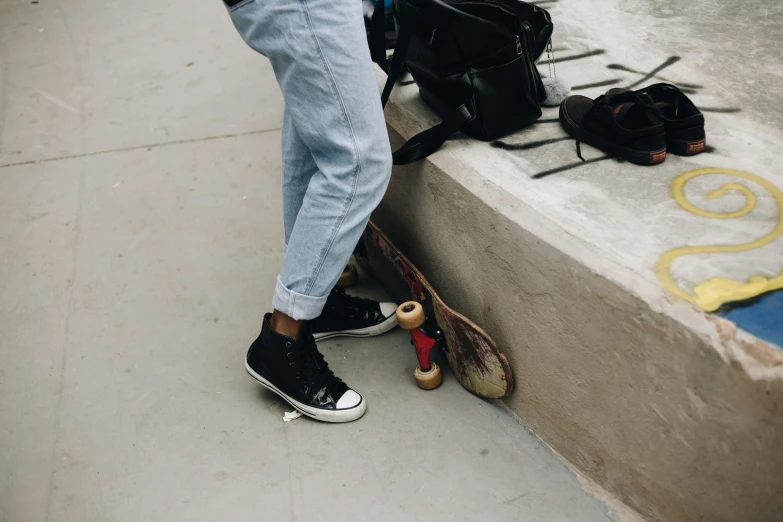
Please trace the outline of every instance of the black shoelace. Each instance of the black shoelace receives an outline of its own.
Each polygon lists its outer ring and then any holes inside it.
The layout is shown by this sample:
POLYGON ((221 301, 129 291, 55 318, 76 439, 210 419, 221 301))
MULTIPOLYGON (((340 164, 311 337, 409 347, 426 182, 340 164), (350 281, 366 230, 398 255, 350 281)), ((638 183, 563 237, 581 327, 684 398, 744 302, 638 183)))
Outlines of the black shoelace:
POLYGON ((318 349, 312 335, 308 335, 308 339, 303 339, 298 351, 299 367, 298 377, 308 386, 309 394, 319 399, 330 395, 337 400, 347 389, 347 385, 333 373, 325 359, 318 349))

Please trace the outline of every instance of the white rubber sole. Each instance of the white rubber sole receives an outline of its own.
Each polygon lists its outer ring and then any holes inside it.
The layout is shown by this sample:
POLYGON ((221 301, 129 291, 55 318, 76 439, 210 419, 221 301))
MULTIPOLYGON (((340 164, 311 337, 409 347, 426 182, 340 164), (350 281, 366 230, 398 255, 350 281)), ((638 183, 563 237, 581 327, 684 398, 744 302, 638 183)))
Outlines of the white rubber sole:
POLYGON ((366 338, 377 336, 387 332, 393 329, 398 325, 396 315, 391 315, 383 322, 377 325, 361 329, 329 332, 314 334, 313 335, 316 342, 336 337, 343 337, 366 338))
POLYGON ((282 398, 298 411, 309 417, 320 421, 334 423, 343 423, 357 420, 363 416, 366 412, 366 402, 363 397, 359 404, 351 408, 339 410, 328 410, 316 408, 303 404, 291 398, 277 388, 270 382, 255 372, 248 364, 246 359, 245 365, 247 373, 262 385, 282 398))

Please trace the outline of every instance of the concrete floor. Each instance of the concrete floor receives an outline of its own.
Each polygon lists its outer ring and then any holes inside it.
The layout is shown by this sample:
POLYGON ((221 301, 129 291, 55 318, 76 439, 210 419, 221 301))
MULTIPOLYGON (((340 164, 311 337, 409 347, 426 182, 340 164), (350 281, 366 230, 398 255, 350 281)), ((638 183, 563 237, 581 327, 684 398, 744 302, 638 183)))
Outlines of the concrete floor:
POLYGON ((5 0, 0 6, 0 377, 0 522, 44 521, 255 520, 601 521, 616 519, 608 507, 583 491, 575 477, 506 410, 466 393, 448 375, 441 389, 424 394, 413 383, 414 354, 401 330, 371 341, 335 340, 321 345, 335 371, 368 397, 369 413, 351 425, 324 425, 303 418, 284 424, 285 403, 261 388, 244 373, 243 356, 269 303, 282 252, 279 192, 281 99, 267 63, 244 47, 219 2, 5 0))

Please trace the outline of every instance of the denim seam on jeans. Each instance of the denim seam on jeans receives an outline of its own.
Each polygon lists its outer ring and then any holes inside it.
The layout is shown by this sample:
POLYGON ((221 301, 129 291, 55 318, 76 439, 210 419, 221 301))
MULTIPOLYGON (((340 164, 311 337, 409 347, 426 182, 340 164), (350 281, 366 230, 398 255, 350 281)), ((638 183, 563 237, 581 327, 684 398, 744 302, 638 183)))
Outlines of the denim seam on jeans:
POLYGON ((344 121, 350 133, 353 146, 356 165, 354 172, 352 191, 344 206, 342 215, 337 220, 334 224, 329 241, 326 244, 321 254, 320 260, 315 269, 306 288, 305 294, 309 294, 317 278, 331 248, 335 238, 350 209, 354 199, 361 170, 361 159, 358 145, 352 125, 332 72, 320 45, 308 11, 307 0, 300 0, 304 15, 307 21, 314 44, 317 50, 334 95, 341 108, 344 121))
POLYGON ((289 291, 289 307, 288 311, 286 311, 287 315, 291 315, 293 314, 295 299, 295 293, 289 291))

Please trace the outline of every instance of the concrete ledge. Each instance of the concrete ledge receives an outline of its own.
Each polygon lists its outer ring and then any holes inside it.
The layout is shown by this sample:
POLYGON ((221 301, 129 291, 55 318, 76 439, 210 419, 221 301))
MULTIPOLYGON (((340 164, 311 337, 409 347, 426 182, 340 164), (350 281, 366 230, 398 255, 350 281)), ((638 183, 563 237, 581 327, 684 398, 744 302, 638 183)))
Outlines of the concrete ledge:
POLYGON ((398 169, 388 194, 373 218, 418 265, 451 305, 482 325, 506 351, 515 371, 516 389, 507 403, 539 436, 588 477, 652 520, 773 520, 783 507, 779 492, 783 484, 783 439, 779 406, 783 393, 783 382, 778 379, 754 379, 743 367, 747 351, 767 349, 737 339, 731 323, 718 318, 689 316, 700 328, 687 327, 683 321, 654 310, 647 304, 485 204, 432 163, 398 169))
MULTIPOLYGON (((457 137, 428 161, 396 170, 388 194, 373 218, 427 275, 448 303, 483 326, 505 351, 513 364, 517 388, 507 403, 540 437, 587 476, 650 520, 768 521, 783 518, 783 418, 779 409, 783 394, 783 351, 670 293, 656 276, 653 265, 661 254, 679 242, 691 242, 713 231, 701 223, 671 221, 676 208, 668 189, 677 174, 706 165, 736 168, 740 156, 744 167, 778 183, 771 144, 783 137, 752 114, 745 117, 710 116, 712 143, 725 152, 686 160, 676 158, 657 169, 644 169, 610 161, 592 162, 564 175, 534 180, 530 176, 574 160, 573 147, 556 124, 535 126, 503 141, 518 146, 514 152, 457 137), (727 129, 749 131, 753 144, 743 143, 727 129), (529 144, 550 143, 546 151, 529 144), (674 238, 660 233, 672 229, 674 238)), ((418 98, 415 86, 397 88, 386 114, 395 144, 438 121, 418 98)), ((597 82, 591 74, 613 60, 607 56, 578 67, 557 66, 573 84, 597 82)), ((767 251, 750 253, 736 264, 738 272, 783 259, 780 240, 767 251)), ((764 227, 778 218, 771 203, 754 222, 720 232, 729 244, 748 231, 742 227, 764 227)), ((699 272, 718 273, 728 268, 705 261, 693 268, 681 267, 678 282, 686 288, 699 272)), ((554 108, 543 119, 557 118, 554 108)))

